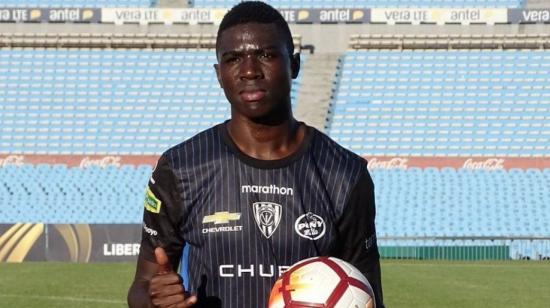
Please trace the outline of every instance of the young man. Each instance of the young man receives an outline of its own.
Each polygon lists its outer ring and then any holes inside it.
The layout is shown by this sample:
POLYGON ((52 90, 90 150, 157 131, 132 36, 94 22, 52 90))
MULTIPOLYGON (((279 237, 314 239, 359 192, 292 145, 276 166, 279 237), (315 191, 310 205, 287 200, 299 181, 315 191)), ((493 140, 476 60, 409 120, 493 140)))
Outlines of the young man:
POLYGON ((148 184, 145 203, 142 243, 135 280, 129 292, 128 300, 130 307, 205 307, 266 308, 271 288, 281 272, 297 261, 313 256, 328 255, 346 260, 358 267, 368 278, 374 289, 377 307, 383 307, 379 259, 374 223, 375 209, 373 184, 368 172, 366 161, 341 147, 322 133, 294 119, 291 110, 291 80, 299 75, 300 55, 295 53, 289 26, 275 9, 261 2, 243 2, 231 9, 224 18, 219 28, 216 49, 218 62, 214 69, 231 107, 231 119, 205 131, 170 149, 161 156, 148 184), (181 275, 175 274, 179 266, 181 275))

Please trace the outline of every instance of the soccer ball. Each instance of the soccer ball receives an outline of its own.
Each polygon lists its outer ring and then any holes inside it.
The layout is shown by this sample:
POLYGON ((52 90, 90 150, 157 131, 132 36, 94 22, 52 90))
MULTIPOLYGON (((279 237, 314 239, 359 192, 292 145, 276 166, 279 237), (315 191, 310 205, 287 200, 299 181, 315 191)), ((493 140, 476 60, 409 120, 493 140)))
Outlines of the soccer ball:
POLYGON ((366 308, 368 303, 375 307, 373 291, 368 281, 362 273, 352 265, 342 260, 332 257, 314 257, 297 262, 280 276, 272 288, 269 300, 269 308, 322 308, 366 308))

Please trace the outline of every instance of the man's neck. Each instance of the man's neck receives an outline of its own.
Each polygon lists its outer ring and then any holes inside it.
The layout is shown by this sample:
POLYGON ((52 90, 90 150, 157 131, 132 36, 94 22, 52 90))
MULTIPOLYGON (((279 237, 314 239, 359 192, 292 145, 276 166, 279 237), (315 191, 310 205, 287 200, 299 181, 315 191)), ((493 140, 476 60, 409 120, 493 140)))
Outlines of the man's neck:
POLYGON ((227 130, 231 138, 235 144, 242 152, 251 157, 263 160, 272 160, 281 159, 290 155, 297 150, 304 139, 306 128, 298 122, 291 116, 287 120, 275 125, 269 125, 258 123, 243 117, 232 118, 227 125, 227 130))

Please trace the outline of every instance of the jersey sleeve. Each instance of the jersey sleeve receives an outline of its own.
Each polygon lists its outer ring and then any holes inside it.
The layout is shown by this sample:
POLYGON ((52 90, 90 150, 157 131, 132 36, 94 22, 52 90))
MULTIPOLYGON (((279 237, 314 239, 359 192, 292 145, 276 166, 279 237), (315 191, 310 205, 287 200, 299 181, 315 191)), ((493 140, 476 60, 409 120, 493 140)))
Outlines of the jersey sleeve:
POLYGON ((169 165, 165 155, 159 159, 146 188, 144 206, 140 255, 150 261, 155 262, 154 249, 159 246, 164 248, 174 268, 176 267, 181 257, 184 241, 179 230, 180 230, 182 209, 183 205, 181 201, 181 197, 177 188, 177 182, 174 172, 169 165))
POLYGON ((338 222, 338 238, 336 246, 332 247, 330 255, 340 258, 352 264, 360 270, 366 277, 372 286, 376 301, 376 308, 383 308, 383 297, 381 281, 381 274, 375 226, 375 208, 374 185, 366 167, 352 192, 341 217, 338 222))

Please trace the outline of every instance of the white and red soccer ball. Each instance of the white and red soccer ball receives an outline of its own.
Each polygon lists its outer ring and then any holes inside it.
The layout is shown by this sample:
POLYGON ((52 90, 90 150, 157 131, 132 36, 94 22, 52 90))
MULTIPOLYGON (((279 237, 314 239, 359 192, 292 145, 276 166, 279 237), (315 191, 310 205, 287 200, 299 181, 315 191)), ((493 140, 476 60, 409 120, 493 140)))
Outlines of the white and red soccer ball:
POLYGON ((375 307, 375 303, 372 288, 363 274, 351 264, 334 257, 312 257, 298 262, 282 274, 273 286, 269 300, 269 308, 366 308, 368 303, 370 307, 375 307))

